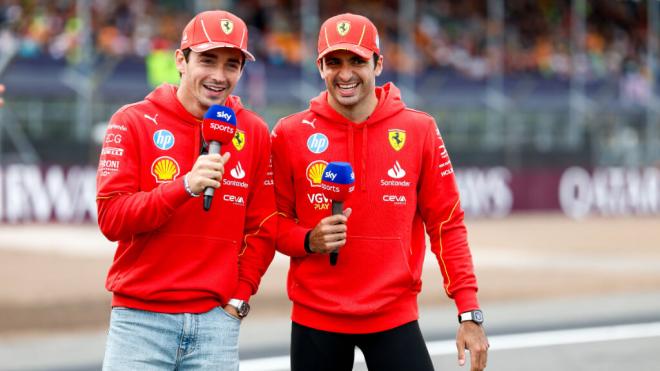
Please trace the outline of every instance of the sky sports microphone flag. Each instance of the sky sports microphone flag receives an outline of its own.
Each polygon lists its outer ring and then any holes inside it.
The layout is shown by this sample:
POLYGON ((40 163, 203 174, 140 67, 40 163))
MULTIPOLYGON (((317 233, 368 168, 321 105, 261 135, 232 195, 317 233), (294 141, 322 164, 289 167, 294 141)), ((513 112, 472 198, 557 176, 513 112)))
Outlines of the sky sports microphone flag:
MULTIPOLYGON (((235 112, 229 107, 218 105, 212 105, 204 115, 202 123, 202 134, 204 139, 209 145, 209 154, 220 154, 221 144, 228 144, 234 136, 236 129, 236 119, 235 112)), ((212 187, 207 187, 204 191, 204 199, 203 206, 205 211, 208 211, 210 208, 215 189, 212 187)))
MULTIPOLYGON (((332 201, 332 214, 334 215, 343 213, 344 203, 348 198, 350 194, 354 189, 355 176, 350 163, 344 162, 329 162, 323 173, 321 185, 325 196, 332 201)), ((330 254, 330 264, 334 266, 337 263, 338 255, 337 251, 330 254)))

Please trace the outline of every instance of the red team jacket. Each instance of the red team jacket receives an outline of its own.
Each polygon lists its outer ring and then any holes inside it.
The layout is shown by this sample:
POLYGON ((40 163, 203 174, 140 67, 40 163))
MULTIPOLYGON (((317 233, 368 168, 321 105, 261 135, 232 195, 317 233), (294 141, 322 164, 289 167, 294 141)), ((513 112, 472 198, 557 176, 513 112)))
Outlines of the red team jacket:
POLYGON ((476 293, 477 289, 458 192, 451 163, 434 119, 427 114, 406 108, 396 87, 389 83, 376 89, 378 104, 374 112, 365 122, 357 124, 347 120, 327 104, 327 91, 312 100, 309 109, 282 119, 273 130, 273 164, 278 211, 284 215, 279 222, 277 249, 291 258, 288 280, 288 294, 293 303, 292 320, 300 324, 321 330, 345 333, 368 333, 386 330, 418 319, 417 298, 422 286, 420 278, 425 254, 425 226, 443 275, 446 294, 455 300, 459 312, 478 308, 476 293), (304 235, 323 218, 331 214, 330 203, 323 195, 320 187, 323 167, 329 161, 346 161, 352 164, 355 174, 355 191, 344 205, 353 209, 347 225, 348 233, 347 242, 340 252, 337 266, 330 266, 327 255, 306 253, 304 249, 304 235))
POLYGON ((113 293, 112 305, 166 313, 200 313, 225 304, 231 297, 246 300, 256 292, 261 278, 273 258, 276 223, 268 127, 256 114, 243 108, 238 97, 231 96, 225 104, 233 109, 237 116, 237 133, 231 144, 222 146, 222 152, 231 152, 221 187, 216 191, 210 212, 203 211, 202 197, 193 198, 185 191, 183 178, 199 156, 202 142, 201 121, 186 111, 176 97, 176 86, 162 85, 148 95, 144 101, 122 107, 111 119, 107 129, 97 175, 98 222, 101 230, 108 239, 119 242, 105 287, 113 293))

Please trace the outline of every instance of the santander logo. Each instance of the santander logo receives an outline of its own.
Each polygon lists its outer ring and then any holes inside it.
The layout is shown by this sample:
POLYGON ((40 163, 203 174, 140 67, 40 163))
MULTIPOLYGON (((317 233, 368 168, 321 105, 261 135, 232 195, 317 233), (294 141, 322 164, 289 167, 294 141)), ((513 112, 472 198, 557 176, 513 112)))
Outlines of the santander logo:
POLYGON ((404 170, 398 162, 399 161, 395 161, 395 163, 393 167, 389 169, 387 173, 391 178, 395 179, 399 179, 403 178, 406 174, 405 170, 404 170))
POLYGON ((230 171, 230 174, 236 179, 243 179, 245 176, 246 175, 242 166, 240 162, 238 162, 236 166, 230 171))

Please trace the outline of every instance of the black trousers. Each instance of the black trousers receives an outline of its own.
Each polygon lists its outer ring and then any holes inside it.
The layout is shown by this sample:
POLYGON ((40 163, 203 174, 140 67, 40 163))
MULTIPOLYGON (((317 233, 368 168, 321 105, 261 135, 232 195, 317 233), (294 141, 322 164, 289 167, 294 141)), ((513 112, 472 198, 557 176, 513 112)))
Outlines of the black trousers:
POLYGON ((365 334, 346 334, 329 332, 313 329, 296 323, 292 323, 291 350, 291 371, 349 371, 353 369, 355 347, 360 348, 365 358, 369 371, 434 371, 433 365, 417 321, 413 321, 398 327, 381 332, 365 334))

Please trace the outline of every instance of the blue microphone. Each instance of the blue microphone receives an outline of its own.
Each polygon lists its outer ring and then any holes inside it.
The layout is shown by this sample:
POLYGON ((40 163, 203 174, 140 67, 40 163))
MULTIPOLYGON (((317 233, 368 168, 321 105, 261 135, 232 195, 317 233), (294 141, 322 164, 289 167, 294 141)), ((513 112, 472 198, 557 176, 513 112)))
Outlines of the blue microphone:
MULTIPOLYGON (((236 116, 234 111, 229 107, 218 105, 212 105, 204 115, 202 123, 202 134, 204 139, 209 145, 209 154, 219 154, 221 149, 221 144, 228 144, 234 136, 236 129, 236 116)), ((204 210, 208 211, 210 208, 215 189, 212 187, 207 187, 204 191, 204 210)))
MULTIPOLYGON (((344 201, 346 201, 354 189, 355 175, 349 162, 329 162, 323 173, 321 186, 325 196, 332 201, 332 215, 343 214, 343 209, 344 201)), ((330 252, 330 264, 334 266, 337 262, 338 258, 338 252, 330 252)))

